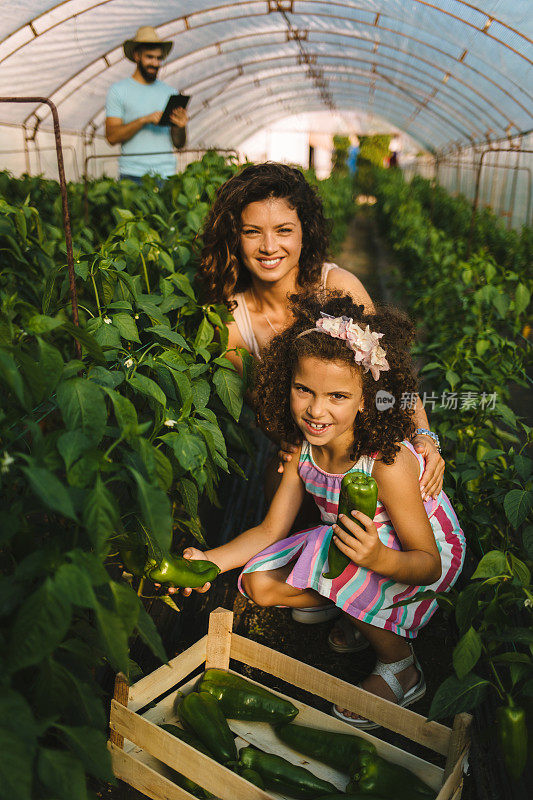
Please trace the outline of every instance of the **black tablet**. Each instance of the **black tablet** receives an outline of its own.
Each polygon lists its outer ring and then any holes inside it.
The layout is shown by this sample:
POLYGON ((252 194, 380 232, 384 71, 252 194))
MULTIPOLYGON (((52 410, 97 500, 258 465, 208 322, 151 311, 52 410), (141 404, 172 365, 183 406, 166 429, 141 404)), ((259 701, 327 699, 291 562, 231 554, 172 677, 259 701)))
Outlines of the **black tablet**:
POLYGON ((186 108, 191 96, 179 94, 169 96, 169 99, 158 124, 161 126, 170 126, 170 116, 173 111, 180 108, 186 108))

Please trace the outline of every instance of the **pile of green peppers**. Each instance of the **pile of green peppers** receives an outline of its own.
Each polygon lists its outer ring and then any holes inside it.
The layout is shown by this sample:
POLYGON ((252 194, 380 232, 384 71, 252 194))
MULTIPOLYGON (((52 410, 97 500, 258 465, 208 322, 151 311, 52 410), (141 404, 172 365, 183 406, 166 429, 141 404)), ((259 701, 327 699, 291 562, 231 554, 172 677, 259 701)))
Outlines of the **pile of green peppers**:
MULTIPOLYGON (((338 515, 344 514, 354 521, 358 522, 350 514, 355 510, 362 512, 373 520, 377 505, 378 489, 376 481, 369 475, 361 471, 355 471, 349 473, 342 478, 339 500, 338 515)), ((323 573, 323 577, 330 579, 338 578, 350 562, 350 558, 339 550, 332 538, 328 553, 328 572, 323 573)), ((346 530, 338 518, 337 525, 346 530)))
POLYGON ((159 560, 147 557, 146 548, 142 547, 126 547, 120 549, 120 558, 128 572, 138 577, 145 577, 156 583, 177 588, 199 588, 208 582, 212 582, 220 572, 219 567, 212 562, 205 560, 192 560, 171 554, 159 560))

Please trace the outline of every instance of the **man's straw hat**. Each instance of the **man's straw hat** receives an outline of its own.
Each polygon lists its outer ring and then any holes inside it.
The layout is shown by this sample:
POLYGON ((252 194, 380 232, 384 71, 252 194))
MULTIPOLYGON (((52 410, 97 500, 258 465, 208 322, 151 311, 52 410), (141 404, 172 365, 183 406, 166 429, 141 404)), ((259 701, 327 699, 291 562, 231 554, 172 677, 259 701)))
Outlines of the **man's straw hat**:
POLYGON ((162 41, 153 27, 149 26, 142 26, 137 31, 134 39, 126 40, 123 45, 125 55, 130 61, 135 62, 134 53, 136 47, 140 45, 151 45, 160 47, 163 53, 163 57, 166 57, 172 48, 174 42, 168 41, 162 41))

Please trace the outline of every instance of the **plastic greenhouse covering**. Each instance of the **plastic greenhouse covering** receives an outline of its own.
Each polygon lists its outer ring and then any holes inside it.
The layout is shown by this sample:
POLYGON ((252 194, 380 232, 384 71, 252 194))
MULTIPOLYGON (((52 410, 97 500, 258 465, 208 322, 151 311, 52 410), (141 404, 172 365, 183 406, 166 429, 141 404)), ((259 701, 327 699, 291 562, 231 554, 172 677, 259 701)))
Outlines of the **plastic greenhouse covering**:
MULTIPOLYGON (((124 58, 121 43, 141 25, 152 24, 160 36, 175 42, 162 79, 192 95, 189 144, 233 147, 270 120, 302 110, 366 107, 411 135, 428 149, 436 150, 452 143, 482 141, 488 132, 495 136, 515 135, 531 127, 532 47, 533 14, 529 0, 488 0, 476 4, 455 0, 401 0, 313 1, 216 2, 205 0, 174 2, 135 0, 68 0, 59 4, 42 0, 1 2, 0 95, 48 96, 59 107, 62 129, 78 132, 103 128, 105 95, 110 84, 130 74, 132 65, 124 58)), ((48 106, 1 105, 0 121, 44 127, 51 122, 48 106)))

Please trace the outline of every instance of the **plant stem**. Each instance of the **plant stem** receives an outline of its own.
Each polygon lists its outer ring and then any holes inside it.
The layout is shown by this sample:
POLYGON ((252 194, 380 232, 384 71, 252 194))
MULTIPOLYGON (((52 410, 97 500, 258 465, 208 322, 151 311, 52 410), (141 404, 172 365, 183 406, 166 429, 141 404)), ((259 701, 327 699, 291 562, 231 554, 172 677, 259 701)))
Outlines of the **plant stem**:
POLYGON ((144 276, 148 294, 151 292, 149 282, 146 264, 142 251, 141 250, 140 254, 143 266, 144 276))

